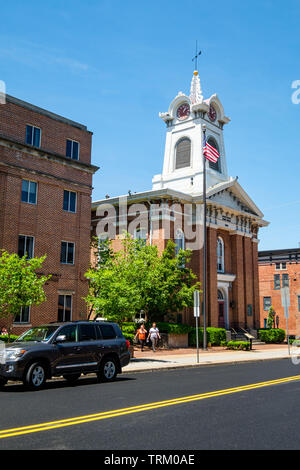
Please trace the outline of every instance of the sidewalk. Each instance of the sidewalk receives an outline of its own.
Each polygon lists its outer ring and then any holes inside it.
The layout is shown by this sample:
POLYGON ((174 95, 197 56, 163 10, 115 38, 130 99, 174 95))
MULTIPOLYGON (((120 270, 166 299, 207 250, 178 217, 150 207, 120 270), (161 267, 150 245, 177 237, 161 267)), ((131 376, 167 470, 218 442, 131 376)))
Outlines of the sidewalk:
POLYGON ((197 356, 196 349, 191 349, 157 350, 155 353, 147 349, 143 353, 135 347, 134 357, 130 362, 123 370, 124 373, 148 371, 153 371, 163 369, 172 369, 188 367, 196 367, 208 365, 229 364, 241 363, 254 361, 271 360, 289 358, 287 345, 274 345, 260 345, 254 346, 252 351, 237 351, 227 350, 222 347, 215 347, 211 348, 207 351, 199 350, 199 365, 197 362, 197 356))

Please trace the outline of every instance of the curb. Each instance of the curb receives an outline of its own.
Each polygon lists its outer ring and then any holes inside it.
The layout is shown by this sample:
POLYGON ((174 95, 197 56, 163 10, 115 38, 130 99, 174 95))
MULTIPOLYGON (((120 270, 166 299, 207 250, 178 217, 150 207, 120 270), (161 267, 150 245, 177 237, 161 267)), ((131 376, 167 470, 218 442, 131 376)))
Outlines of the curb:
POLYGON ((287 359, 291 359, 289 355, 281 357, 260 359, 260 358, 255 359, 243 360, 233 360, 219 363, 217 362, 193 364, 171 365, 166 367, 158 368, 151 368, 132 370, 126 370, 126 368, 122 370, 122 375, 126 374, 135 373, 156 372, 160 372, 166 370, 174 370, 178 369, 191 368, 210 367, 215 366, 232 365, 250 363, 268 361, 273 361, 287 359))

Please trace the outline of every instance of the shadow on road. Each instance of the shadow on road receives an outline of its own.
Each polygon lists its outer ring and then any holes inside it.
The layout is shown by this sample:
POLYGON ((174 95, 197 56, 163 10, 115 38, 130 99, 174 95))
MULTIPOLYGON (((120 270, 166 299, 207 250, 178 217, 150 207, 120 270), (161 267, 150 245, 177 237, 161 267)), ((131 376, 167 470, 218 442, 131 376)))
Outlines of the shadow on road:
MULTIPOLYGON (((73 384, 68 383, 65 379, 56 379, 51 381, 47 381, 41 390, 48 390, 64 388, 76 388, 84 386, 93 385, 105 386, 111 384, 116 384, 119 382, 124 382, 129 381, 136 380, 136 378, 126 377, 118 377, 112 382, 103 382, 99 381, 96 377, 81 377, 78 381, 73 384)), ((36 391, 28 389, 21 382, 17 382, 12 384, 8 384, 5 386, 0 387, 0 393, 11 393, 38 392, 39 390, 36 391)))

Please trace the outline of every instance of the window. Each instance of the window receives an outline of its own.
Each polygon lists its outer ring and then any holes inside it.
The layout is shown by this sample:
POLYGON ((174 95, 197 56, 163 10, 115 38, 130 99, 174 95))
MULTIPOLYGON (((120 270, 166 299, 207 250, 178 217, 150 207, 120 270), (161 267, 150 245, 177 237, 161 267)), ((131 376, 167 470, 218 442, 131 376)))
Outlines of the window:
POLYGON ((67 325, 60 329, 57 336, 62 336, 60 335, 66 336, 66 342, 76 342, 77 340, 77 326, 75 325, 67 325))
POLYGON ((281 287, 281 285, 280 274, 276 274, 275 276, 274 274, 274 289, 280 289, 281 287))
MULTIPOLYGON (((58 321, 60 322, 64 322, 71 321, 72 315, 72 295, 59 295, 58 300, 58 321)), ((64 334, 66 333, 61 333, 64 334)))
POLYGON ((65 211, 76 213, 76 204, 77 194, 78 193, 65 190, 64 190, 63 209, 65 211))
POLYGON ((224 273, 224 243, 222 238, 220 237, 218 237, 217 242, 217 271, 221 273, 224 273))
POLYGON ((75 244, 71 242, 67 242, 63 241, 61 245, 61 263, 64 264, 74 264, 74 252, 75 244))
POLYGON ((289 275, 287 274, 282 274, 282 287, 289 287, 289 275))
POLYGON ((30 317, 30 308, 29 306, 25 306, 20 309, 20 313, 14 317, 14 323, 20 323, 24 324, 25 323, 29 323, 30 317))
POLYGON ((41 129, 37 127, 29 125, 27 125, 26 128, 25 143, 36 147, 40 147, 41 135, 41 129))
POLYGON ((115 339, 116 337, 116 333, 113 327, 114 326, 108 325, 99 325, 103 340, 104 339, 115 339))
POLYGON ((147 235, 147 230, 142 228, 137 228, 134 232, 134 239, 140 241, 141 245, 146 245, 147 235))
POLYGON ((271 297, 263 297, 263 301, 264 311, 268 311, 270 309, 271 305, 271 297))
POLYGON ((275 269, 278 270, 284 270, 288 269, 286 267, 286 262, 282 262, 284 263, 275 263, 275 269))
POLYGON ((85 324, 81 324, 80 327, 80 341, 92 341, 97 339, 97 335, 95 326, 93 325, 85 324))
POLYGON ((176 158, 175 169, 179 169, 189 167, 191 162, 190 163, 191 155, 191 142, 189 138, 182 138, 176 145, 175 151, 176 155, 176 158))
POLYGON ((67 138, 66 145, 66 156, 70 158, 75 160, 79 160, 79 143, 75 141, 68 139, 67 138))
POLYGON ((37 183, 32 181, 26 180, 22 180, 22 184, 21 201, 27 203, 32 204, 36 204, 37 200, 37 183))
MULTIPOLYGON (((209 167, 214 170, 220 172, 221 172, 220 157, 219 157, 216 163, 209 161, 209 167)), ((209 137, 207 141, 208 145, 209 144, 217 150, 220 155, 220 153, 219 147, 216 141, 213 137, 209 137)))
POLYGON ((29 259, 33 258, 34 250, 34 237, 21 235, 19 236, 18 247, 18 254, 20 258, 24 256, 26 256, 28 260, 29 259))
POLYGON ((183 231, 181 229, 177 229, 176 231, 175 246, 176 244, 175 250, 176 256, 178 255, 180 250, 184 250, 185 248, 185 239, 183 231))

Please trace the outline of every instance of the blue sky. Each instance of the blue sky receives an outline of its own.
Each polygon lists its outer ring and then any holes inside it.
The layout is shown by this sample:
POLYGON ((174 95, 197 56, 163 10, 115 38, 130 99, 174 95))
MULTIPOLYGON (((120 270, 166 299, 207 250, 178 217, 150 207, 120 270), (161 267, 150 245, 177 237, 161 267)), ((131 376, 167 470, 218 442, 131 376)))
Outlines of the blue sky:
POLYGON ((260 235, 260 249, 297 247, 300 240, 299 154, 300 150, 300 105, 291 104, 292 82, 300 79, 300 37, 299 32, 300 0, 289 0, 284 4, 279 0, 226 1, 172 0, 159 1, 113 0, 75 0, 27 1, 15 0, 1 5, 0 55, 1 63, 0 80, 5 80, 9 94, 83 123, 94 132, 93 145, 93 163, 101 167, 94 179, 94 199, 101 199, 107 194, 113 196, 133 191, 151 189, 152 176, 162 170, 165 130, 164 124, 158 117, 158 112, 167 110, 170 102, 179 90, 188 93, 193 70, 192 58, 196 39, 203 52, 199 62, 199 70, 204 97, 217 92, 232 122, 224 128, 229 175, 239 176, 239 181, 271 223, 260 235))

